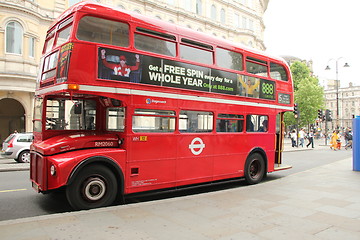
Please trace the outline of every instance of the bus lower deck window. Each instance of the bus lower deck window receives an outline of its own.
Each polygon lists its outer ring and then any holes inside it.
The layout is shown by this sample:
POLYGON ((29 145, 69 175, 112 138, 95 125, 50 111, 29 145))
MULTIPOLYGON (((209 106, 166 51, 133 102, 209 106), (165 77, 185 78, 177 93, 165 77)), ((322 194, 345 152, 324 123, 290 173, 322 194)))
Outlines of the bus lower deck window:
POLYGON ((211 132, 213 129, 213 113, 209 112, 193 111, 181 111, 180 113, 179 124, 179 128, 180 132, 211 132))
POLYGON ((140 109, 136 109, 132 121, 132 128, 133 132, 175 132, 175 112, 173 111, 162 110, 140 109))
POLYGON ((216 126, 216 131, 219 132, 242 132, 243 130, 244 115, 226 114, 219 114, 217 119, 216 122, 217 128, 216 126))
POLYGON ((249 132, 267 132, 269 124, 268 123, 268 116, 262 115, 247 115, 246 120, 246 131, 249 132))

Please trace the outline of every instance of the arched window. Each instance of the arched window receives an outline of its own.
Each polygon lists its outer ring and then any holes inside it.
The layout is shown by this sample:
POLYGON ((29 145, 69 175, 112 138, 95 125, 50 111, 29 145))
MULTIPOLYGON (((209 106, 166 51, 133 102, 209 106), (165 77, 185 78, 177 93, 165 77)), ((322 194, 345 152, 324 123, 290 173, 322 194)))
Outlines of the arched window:
POLYGON ((202 0, 197 0, 196 3, 196 12, 198 15, 202 15, 202 0))
POLYGON ((212 5, 211 8, 211 16, 212 20, 216 20, 217 14, 217 10, 215 5, 212 5))
POLYGON ((10 21, 6 26, 6 53, 22 54, 23 31, 21 24, 15 21, 10 21))
POLYGON ((222 24, 225 24, 226 19, 224 18, 226 18, 225 14, 226 14, 224 9, 222 7, 220 14, 220 20, 222 24))

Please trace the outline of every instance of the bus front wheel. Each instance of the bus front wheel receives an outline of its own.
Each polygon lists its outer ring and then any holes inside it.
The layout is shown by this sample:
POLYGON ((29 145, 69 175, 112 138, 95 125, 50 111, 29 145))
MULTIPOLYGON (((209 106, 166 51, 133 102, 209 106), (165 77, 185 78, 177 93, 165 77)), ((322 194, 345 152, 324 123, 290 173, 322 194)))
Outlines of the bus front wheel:
POLYGON ((110 169, 104 166, 100 165, 91 165, 86 167, 78 173, 75 180, 71 184, 67 186, 66 191, 66 195, 68 200, 70 204, 75 210, 79 210, 95 208, 107 206, 111 205, 114 201, 116 197, 117 193, 117 182, 116 178, 113 173, 110 169))
POLYGON ((261 154, 257 153, 252 153, 247 159, 245 166, 245 170, 244 175, 245 173, 245 179, 248 184, 256 184, 260 182, 262 182, 261 181, 265 175, 265 162, 261 154))

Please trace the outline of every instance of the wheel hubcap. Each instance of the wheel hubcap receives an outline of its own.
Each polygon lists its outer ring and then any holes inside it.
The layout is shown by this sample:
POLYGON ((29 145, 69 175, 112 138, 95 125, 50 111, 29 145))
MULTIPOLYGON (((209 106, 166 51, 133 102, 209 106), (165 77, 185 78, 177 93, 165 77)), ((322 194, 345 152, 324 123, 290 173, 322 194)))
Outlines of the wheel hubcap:
POLYGON ((30 153, 26 153, 24 154, 23 154, 21 158, 23 162, 27 163, 30 162, 30 153))
POLYGON ((260 165, 259 161, 255 160, 251 163, 250 168, 250 176, 253 178, 257 178, 260 172, 259 169, 260 169, 260 165))
POLYGON ((105 194, 106 190, 106 185, 104 181, 101 178, 97 177, 93 177, 91 178, 90 178, 85 182, 84 193, 85 198, 89 200, 90 201, 97 201, 101 199, 105 194))

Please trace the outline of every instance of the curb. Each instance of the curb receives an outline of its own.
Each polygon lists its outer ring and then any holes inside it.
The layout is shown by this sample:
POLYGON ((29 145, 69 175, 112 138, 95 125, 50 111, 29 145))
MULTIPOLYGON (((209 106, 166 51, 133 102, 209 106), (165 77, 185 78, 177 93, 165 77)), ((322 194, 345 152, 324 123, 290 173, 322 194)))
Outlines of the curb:
POLYGON ((14 168, 5 168, 1 169, 0 167, 0 172, 4 172, 17 171, 25 171, 30 170, 30 167, 18 167, 14 168))

